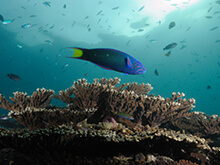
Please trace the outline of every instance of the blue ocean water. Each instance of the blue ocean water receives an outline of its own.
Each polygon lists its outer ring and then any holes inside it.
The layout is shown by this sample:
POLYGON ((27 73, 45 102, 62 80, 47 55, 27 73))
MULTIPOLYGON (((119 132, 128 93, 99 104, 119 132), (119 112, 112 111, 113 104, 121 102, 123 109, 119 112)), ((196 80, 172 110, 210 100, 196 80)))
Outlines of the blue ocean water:
MULTIPOLYGON (((193 110, 205 112, 210 115, 215 114, 220 115, 219 106, 220 98, 219 94, 220 90, 220 6, 219 1, 213 0, 181 0, 177 2, 173 0, 138 1, 116 0, 72 1, 68 0, 64 1, 54 0, 55 1, 33 0, 8 0, 6 1, 1 1, 0 10, 0 14, 5 19, 0 22, 0 93, 7 98, 13 96, 13 92, 18 91, 26 92, 30 95, 38 88, 54 89, 56 93, 71 86, 73 82, 81 78, 86 78, 88 82, 92 82, 94 78, 108 78, 121 77, 121 83, 129 82, 150 83, 154 89, 150 92, 165 97, 171 97, 172 92, 184 92, 187 98, 195 98, 197 107, 193 110), (92 63, 86 61, 74 59, 64 58, 64 56, 71 56, 71 52, 65 50, 65 48, 70 46, 88 48, 111 48, 120 50, 129 54, 142 62, 146 69, 146 73, 142 75, 124 75, 115 71, 107 71, 92 63), (170 50, 163 50, 164 47, 173 42, 177 43, 176 47, 171 49, 171 56, 163 56, 170 50), (8 72, 21 76, 21 81, 14 81, 7 76, 8 72), (170 22, 175 22, 175 26, 169 29, 170 22), (155 68, 159 73, 155 76, 155 68)), ((63 105, 60 101, 53 100, 52 104, 63 105)), ((0 109, 0 114, 6 114, 8 111, 0 109)))

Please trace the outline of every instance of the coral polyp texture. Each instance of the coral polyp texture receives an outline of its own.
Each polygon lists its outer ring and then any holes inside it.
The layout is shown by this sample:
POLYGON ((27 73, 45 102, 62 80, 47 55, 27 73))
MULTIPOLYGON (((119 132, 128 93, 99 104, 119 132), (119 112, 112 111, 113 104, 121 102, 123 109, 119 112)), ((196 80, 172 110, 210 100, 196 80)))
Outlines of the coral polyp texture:
POLYGON ((218 144, 220 129, 220 118, 215 115, 208 117, 203 114, 197 114, 191 111, 195 106, 195 99, 184 99, 184 93, 172 93, 170 98, 164 98, 159 95, 157 96, 150 95, 149 92, 153 89, 150 84, 125 83, 120 85, 120 78, 108 79, 103 78, 101 79, 94 79, 93 83, 88 83, 86 79, 80 79, 74 82, 72 86, 55 94, 53 90, 39 89, 30 96, 22 92, 15 92, 14 97, 10 97, 11 101, 0 95, 0 107, 9 110, 9 116, 27 128, 16 130, 0 128, 0 164, 17 164, 21 163, 38 164, 128 164, 220 164, 220 150, 217 146, 208 144, 214 141, 214 144, 218 144), (51 99, 58 99, 67 104, 65 107, 58 107, 50 105, 51 99))

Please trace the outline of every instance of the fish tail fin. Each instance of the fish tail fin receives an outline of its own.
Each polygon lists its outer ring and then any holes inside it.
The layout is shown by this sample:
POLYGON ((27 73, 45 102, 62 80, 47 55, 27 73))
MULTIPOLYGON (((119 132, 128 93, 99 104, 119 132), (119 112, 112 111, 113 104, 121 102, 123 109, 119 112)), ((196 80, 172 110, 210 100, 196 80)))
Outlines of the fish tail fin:
POLYGON ((68 47, 68 48, 73 50, 74 51, 74 55, 73 53, 72 58, 82 58, 83 54, 85 54, 85 50, 87 49, 85 49, 74 47, 68 47))

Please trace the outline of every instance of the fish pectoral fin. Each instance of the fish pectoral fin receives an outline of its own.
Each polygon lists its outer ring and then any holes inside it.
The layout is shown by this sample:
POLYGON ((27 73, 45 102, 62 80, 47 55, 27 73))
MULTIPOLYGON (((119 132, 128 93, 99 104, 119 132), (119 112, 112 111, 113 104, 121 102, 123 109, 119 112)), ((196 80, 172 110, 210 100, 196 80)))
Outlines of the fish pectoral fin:
POLYGON ((106 70, 113 70, 110 68, 108 68, 98 64, 94 63, 95 64, 102 68, 106 70))
POLYGON ((129 68, 131 68, 133 65, 129 57, 127 57, 126 60, 126 66, 129 68))

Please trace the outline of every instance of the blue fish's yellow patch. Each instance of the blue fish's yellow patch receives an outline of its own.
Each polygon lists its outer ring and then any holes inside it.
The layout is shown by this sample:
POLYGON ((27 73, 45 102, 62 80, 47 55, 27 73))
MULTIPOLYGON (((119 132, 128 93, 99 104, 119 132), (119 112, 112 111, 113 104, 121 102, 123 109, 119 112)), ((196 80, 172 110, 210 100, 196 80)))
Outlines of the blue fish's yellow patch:
POLYGON ((83 51, 79 49, 73 48, 72 48, 74 51, 74 53, 72 57, 81 57, 83 55, 83 51))

